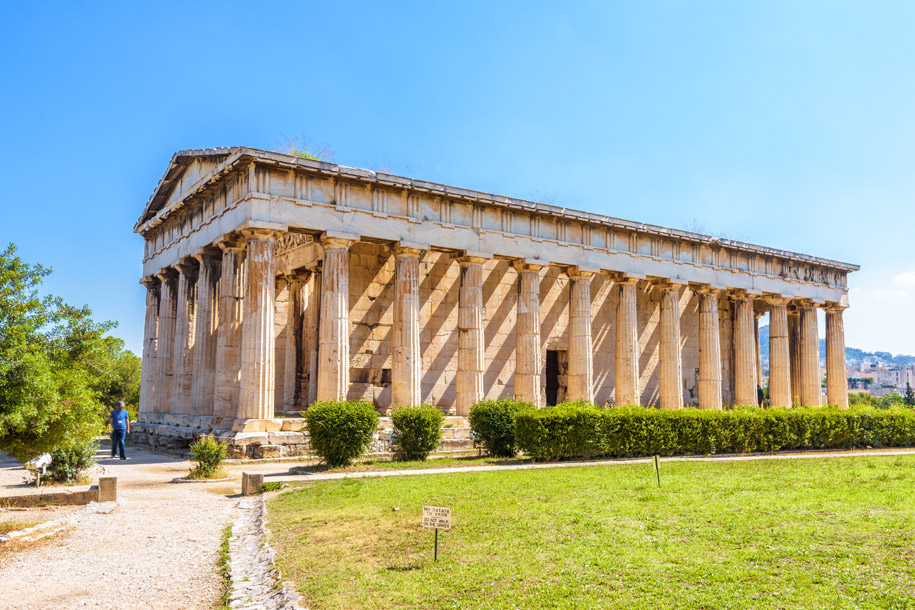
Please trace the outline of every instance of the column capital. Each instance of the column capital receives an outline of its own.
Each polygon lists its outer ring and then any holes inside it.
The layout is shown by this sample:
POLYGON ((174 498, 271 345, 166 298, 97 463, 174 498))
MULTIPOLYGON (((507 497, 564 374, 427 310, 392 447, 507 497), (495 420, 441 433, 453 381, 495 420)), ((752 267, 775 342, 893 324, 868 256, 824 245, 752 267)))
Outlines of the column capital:
POLYGON ((788 305, 792 298, 791 296, 781 294, 769 293, 765 293, 761 300, 771 306, 784 306, 788 305))
POLYGON ((543 268, 549 266, 549 261, 540 259, 527 258, 523 259, 516 259, 512 261, 512 266, 519 272, 538 272, 543 268))
POLYGON ((223 251, 243 251, 246 245, 244 239, 241 235, 234 233, 230 233, 221 237, 214 242, 214 245, 223 251))
POLYGON ((196 275, 199 268, 198 262, 193 256, 188 256, 179 260, 175 265, 175 267, 181 275, 196 275))
POLYGON ((246 227, 241 230, 242 234, 246 239, 250 240, 254 239, 266 241, 274 241, 278 238, 280 231, 274 228, 260 227, 246 227))
POLYGON ((177 278, 178 273, 176 269, 172 267, 166 267, 162 269, 157 273, 153 274, 162 282, 166 282, 173 279, 177 278))
POLYGON ((600 268, 578 265, 571 266, 567 266, 565 272, 568 277, 573 280, 580 280, 589 279, 600 272, 600 268))
POLYGON ((647 276, 640 274, 628 273, 611 271, 607 273, 617 284, 628 285, 636 285, 639 281, 647 279, 647 276))
POLYGON ((359 236, 354 234, 331 231, 327 231, 320 236, 319 241, 324 249, 340 249, 347 250, 355 243, 359 240, 359 236))
POLYGON ((692 292, 702 295, 713 294, 716 296, 720 297, 728 291, 724 285, 696 283, 690 283, 689 287, 692 292))
POLYGON ((398 241, 393 244, 392 249, 395 256, 411 256, 416 257, 431 250, 430 245, 415 242, 403 241, 398 241))
POLYGON ((296 269, 285 274, 280 274, 276 277, 279 279, 280 278, 284 279, 288 282, 299 281, 304 281, 309 279, 313 273, 313 271, 306 269, 296 269))
POLYGON ((452 258, 462 264, 482 264, 493 258, 493 254, 488 252, 468 250, 464 250, 454 254, 452 258))
POLYGON ((151 275, 143 277, 140 281, 140 283, 149 289, 156 288, 161 282, 160 278, 156 275, 151 275))
POLYGON ((206 262, 214 263, 221 261, 221 251, 217 248, 213 246, 206 246, 192 256, 201 266, 206 262))
POLYGON ((849 306, 840 303, 828 302, 823 308, 827 313, 836 314, 840 314, 844 312, 849 306))
POLYGON ((663 290, 678 290, 680 287, 688 285, 687 281, 678 279, 662 278, 652 278, 653 285, 663 290))

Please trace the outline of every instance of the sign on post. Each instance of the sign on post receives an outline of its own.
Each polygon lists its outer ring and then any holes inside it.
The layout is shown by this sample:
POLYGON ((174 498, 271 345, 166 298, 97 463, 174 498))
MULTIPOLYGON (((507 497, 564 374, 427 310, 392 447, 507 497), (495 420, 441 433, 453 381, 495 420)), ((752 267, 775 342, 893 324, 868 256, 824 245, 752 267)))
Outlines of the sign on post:
POLYGON ((429 506, 423 505, 421 527, 435 529, 434 554, 434 560, 437 561, 438 539, 438 535, 439 529, 450 530, 452 526, 452 509, 449 507, 429 506))

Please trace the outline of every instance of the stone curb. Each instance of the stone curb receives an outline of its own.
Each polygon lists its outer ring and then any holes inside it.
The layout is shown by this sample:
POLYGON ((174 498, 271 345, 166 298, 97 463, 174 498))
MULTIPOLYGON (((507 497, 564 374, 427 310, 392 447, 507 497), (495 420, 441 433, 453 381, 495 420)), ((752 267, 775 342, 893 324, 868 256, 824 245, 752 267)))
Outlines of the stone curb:
POLYGON ((213 479, 187 479, 183 477, 178 477, 171 480, 172 483, 187 483, 191 484, 196 483, 222 483, 234 481, 236 479, 232 477, 213 479))
POLYGON ((259 494, 244 498, 238 504, 241 514, 233 525, 229 543, 229 573, 230 583, 228 607, 234 610, 303 610, 298 604, 299 598, 293 587, 283 581, 274 566, 274 553, 268 541, 269 533, 266 527, 266 507, 264 495, 259 494))
POLYGON ((0 544, 15 540, 34 541, 52 535, 61 531, 75 527, 82 516, 89 514, 108 514, 117 508, 117 502, 107 502, 103 503, 91 502, 73 514, 63 518, 42 523, 25 529, 12 531, 0 536, 0 544))

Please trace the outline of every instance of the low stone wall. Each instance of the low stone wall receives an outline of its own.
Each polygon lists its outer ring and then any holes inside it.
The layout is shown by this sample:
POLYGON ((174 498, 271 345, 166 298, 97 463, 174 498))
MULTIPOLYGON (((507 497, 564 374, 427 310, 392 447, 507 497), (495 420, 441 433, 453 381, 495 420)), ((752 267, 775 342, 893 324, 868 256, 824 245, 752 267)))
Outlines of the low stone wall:
MULTIPOLYGON (((294 417, 258 421, 262 430, 238 432, 218 428, 221 422, 211 418, 168 415, 141 417, 139 422, 132 424, 131 433, 128 439, 131 445, 145 446, 157 451, 185 456, 189 454, 189 446, 199 436, 210 434, 215 438, 228 444, 227 457, 231 459, 263 459, 293 457, 315 457, 310 446, 304 418, 294 417)), ((442 439, 435 454, 449 454, 471 451, 474 447, 468 422, 464 417, 445 417, 442 439)), ((385 457, 393 455, 393 425, 390 418, 382 417, 372 443, 367 452, 368 456, 385 457)))

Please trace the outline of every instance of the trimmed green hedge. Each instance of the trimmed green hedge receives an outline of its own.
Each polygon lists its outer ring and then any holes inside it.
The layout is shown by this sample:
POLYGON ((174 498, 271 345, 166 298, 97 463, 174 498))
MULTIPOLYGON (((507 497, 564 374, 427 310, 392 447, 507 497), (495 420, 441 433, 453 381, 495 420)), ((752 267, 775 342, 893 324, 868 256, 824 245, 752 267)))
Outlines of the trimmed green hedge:
POLYGON ((331 467, 349 465, 352 460, 361 456, 369 446, 377 429, 379 418, 372 404, 364 400, 354 401, 339 401, 317 402, 311 405, 305 416, 312 449, 331 467))
POLYGON ((394 409, 391 416, 395 439, 394 448, 395 458, 399 460, 424 460, 437 448, 442 435, 442 425, 444 417, 441 411, 432 405, 412 405, 410 406, 399 406, 394 409))
POLYGON ((780 409, 740 408, 725 411, 690 409, 670 411, 640 407, 602 408, 577 404, 565 405, 518 413, 515 418, 515 437, 520 450, 539 460, 553 460, 570 458, 667 456, 674 455, 759 452, 798 449, 850 449, 854 448, 915 446, 915 410, 898 408, 886 409, 856 408, 841 410, 833 407, 780 409))
POLYGON ((518 412, 536 408, 531 403, 509 399, 482 400, 475 403, 471 406, 468 419, 473 432, 484 446, 489 454, 498 457, 513 457, 517 451, 515 436, 515 417, 518 412))

